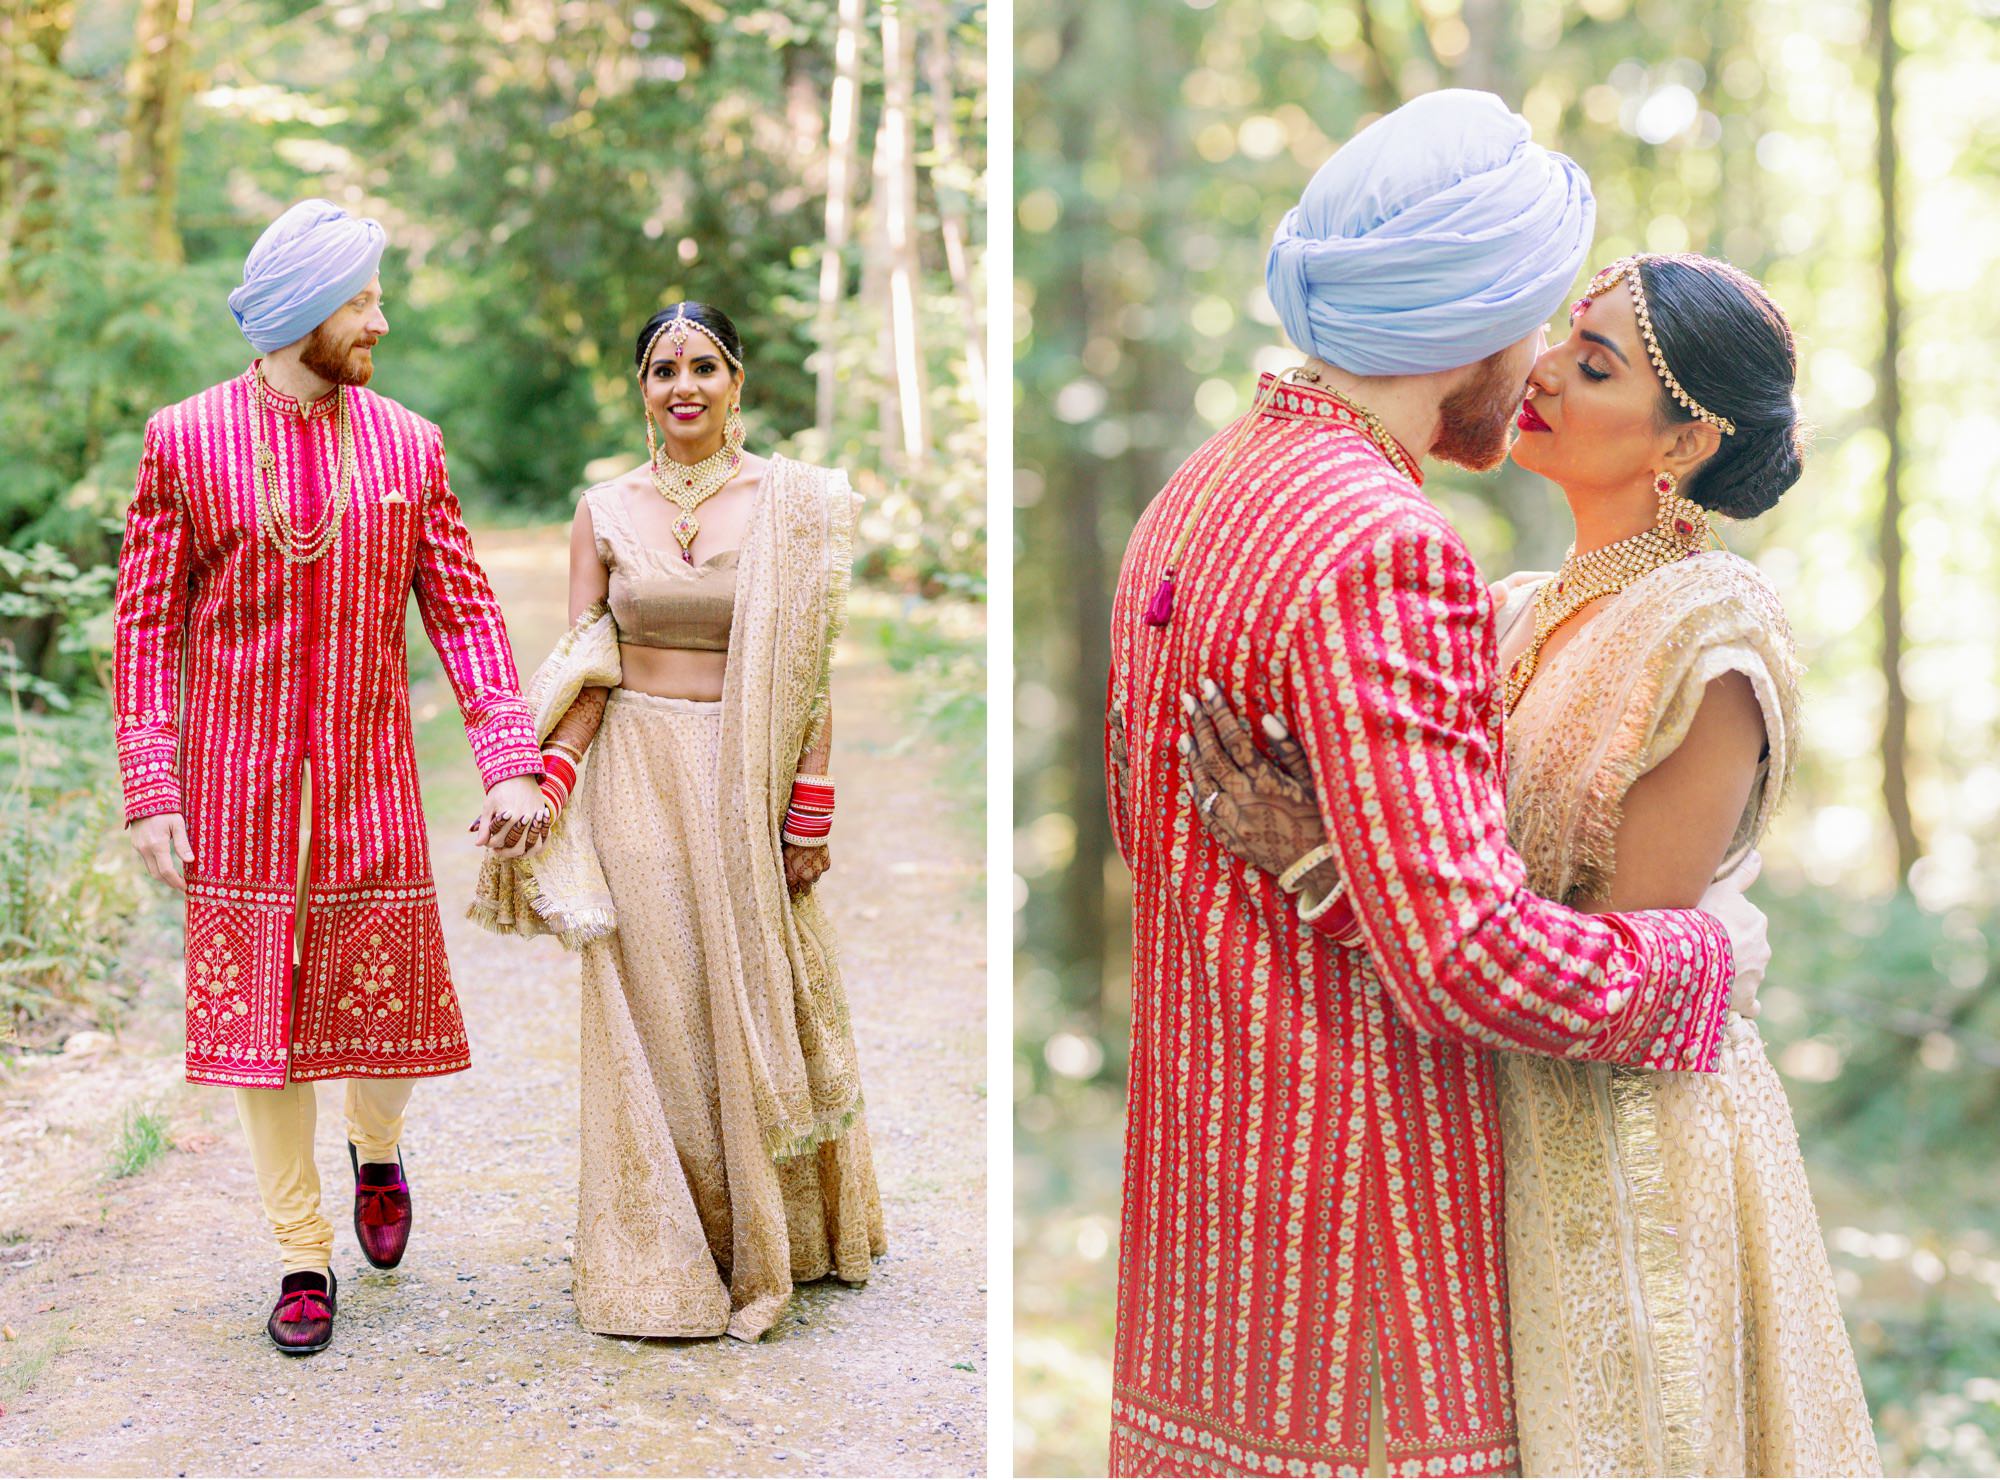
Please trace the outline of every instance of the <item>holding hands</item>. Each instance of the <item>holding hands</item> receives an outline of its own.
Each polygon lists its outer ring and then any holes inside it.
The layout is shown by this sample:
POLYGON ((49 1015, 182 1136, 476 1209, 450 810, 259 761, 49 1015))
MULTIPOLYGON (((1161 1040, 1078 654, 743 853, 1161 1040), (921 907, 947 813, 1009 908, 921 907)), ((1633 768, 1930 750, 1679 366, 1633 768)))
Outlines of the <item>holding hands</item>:
POLYGON ((473 844, 491 848, 499 859, 510 860, 530 856, 546 841, 553 826, 555 813, 537 782, 530 776, 518 776, 499 782, 488 791, 483 811, 470 828, 473 844))

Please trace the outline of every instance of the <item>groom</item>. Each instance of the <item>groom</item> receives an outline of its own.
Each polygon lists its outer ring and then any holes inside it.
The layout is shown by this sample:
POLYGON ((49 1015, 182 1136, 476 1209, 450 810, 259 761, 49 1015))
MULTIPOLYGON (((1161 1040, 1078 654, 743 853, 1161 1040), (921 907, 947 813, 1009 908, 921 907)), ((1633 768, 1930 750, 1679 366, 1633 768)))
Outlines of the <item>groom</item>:
POLYGON ((541 758, 495 597, 473 556, 435 426, 368 390, 374 345, 388 330, 377 271, 385 240, 381 226, 314 199, 288 209, 255 243, 229 307, 260 358, 242 373, 151 418, 119 563, 115 618, 116 730, 130 837, 153 876, 186 893, 186 1078, 233 1088, 264 1207, 283 1256, 281 1291, 266 1328, 280 1350, 302 1355, 330 1341, 338 1296, 313 1150, 317 1080, 344 1079, 356 1236, 372 1265, 393 1268, 405 1250, 413 1211, 399 1145, 413 1081, 467 1068, 470 1050, 444 951, 416 777, 404 632, 411 593, 454 689, 488 798, 474 838, 514 857, 539 838, 541 758))
POLYGON ((1507 1474, 1517 1467, 1502 1260, 1502 1184, 1492 1049, 1683 1071, 1713 1069, 1733 975, 1731 942, 1716 919, 1694 911, 1585 916, 1532 896, 1505 834, 1500 704, 1490 601, 1462 541, 1420 491, 1427 457, 1481 470, 1498 464, 1545 323, 1578 276, 1595 212, 1585 176, 1489 94, 1441 91, 1410 103, 1360 133, 1323 167, 1279 229, 1268 266, 1271 297, 1290 336, 1315 356, 1293 383, 1264 382, 1254 413, 1195 453, 1145 512, 1126 551, 1114 612, 1110 690, 1113 828, 1135 879, 1134 1001, 1111 1459, 1112 1474, 1308 1473, 1507 1474), (1330 843, 1278 878, 1240 866, 1196 824, 1177 755, 1206 675, 1235 712, 1277 715, 1305 750, 1330 843))

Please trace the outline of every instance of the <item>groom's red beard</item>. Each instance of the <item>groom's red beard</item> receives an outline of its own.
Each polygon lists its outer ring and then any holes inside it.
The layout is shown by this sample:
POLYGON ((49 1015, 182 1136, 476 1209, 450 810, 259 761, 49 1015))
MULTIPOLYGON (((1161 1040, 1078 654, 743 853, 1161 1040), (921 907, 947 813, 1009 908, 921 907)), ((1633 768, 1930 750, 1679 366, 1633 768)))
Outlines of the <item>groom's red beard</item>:
POLYGON ((362 342, 374 343, 366 334, 344 339, 338 338, 321 325, 312 332, 300 353, 300 364, 331 384, 365 386, 372 376, 372 356, 361 352, 362 342))
POLYGON ((1497 467, 1507 455, 1514 421, 1525 389, 1518 378, 1507 373, 1503 360, 1509 351, 1503 350, 1480 362, 1475 378, 1445 399, 1440 406, 1440 433, 1430 452, 1436 458, 1478 473, 1497 467))

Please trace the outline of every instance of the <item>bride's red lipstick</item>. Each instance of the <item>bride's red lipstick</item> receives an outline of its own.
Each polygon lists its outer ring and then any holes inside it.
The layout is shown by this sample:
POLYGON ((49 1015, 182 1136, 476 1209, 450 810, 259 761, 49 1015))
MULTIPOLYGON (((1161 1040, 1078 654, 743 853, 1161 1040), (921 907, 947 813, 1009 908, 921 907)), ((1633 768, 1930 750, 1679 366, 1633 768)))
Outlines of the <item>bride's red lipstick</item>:
POLYGON ((1532 401, 1524 400, 1515 423, 1516 427, 1523 431, 1547 431, 1552 430, 1535 409, 1532 401))

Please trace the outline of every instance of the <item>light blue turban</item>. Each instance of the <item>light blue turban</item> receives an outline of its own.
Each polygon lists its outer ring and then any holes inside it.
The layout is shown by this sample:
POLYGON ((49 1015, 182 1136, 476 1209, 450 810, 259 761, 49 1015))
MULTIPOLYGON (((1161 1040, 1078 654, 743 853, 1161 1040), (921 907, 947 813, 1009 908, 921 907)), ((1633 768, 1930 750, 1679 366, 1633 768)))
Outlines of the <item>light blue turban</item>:
POLYGON ((307 336, 374 278, 385 246, 385 232, 376 220, 356 217, 325 200, 309 199, 292 206, 265 230, 246 257, 242 285, 229 295, 228 304, 246 339, 261 353, 281 348, 307 336))
POLYGON ((1554 314, 1578 274, 1593 237, 1595 205, 1586 175, 1571 159, 1533 143, 1528 123, 1491 93, 1445 89, 1416 98, 1365 128, 1321 167, 1277 230, 1267 263, 1267 289, 1282 324, 1295 345, 1351 373, 1368 376, 1425 373, 1472 364, 1524 337, 1554 314))

